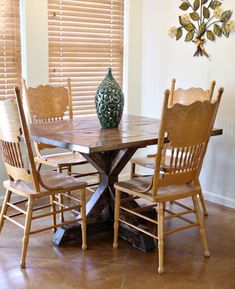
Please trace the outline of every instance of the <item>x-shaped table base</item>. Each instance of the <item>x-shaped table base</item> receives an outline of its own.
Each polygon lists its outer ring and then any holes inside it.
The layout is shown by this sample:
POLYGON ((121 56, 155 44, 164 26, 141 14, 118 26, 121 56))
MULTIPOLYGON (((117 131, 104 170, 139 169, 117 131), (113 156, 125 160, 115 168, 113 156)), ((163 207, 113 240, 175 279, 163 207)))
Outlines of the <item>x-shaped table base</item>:
MULTIPOLYGON (((88 236, 98 232, 112 230, 113 220, 114 196, 115 195, 114 188, 114 183, 118 180, 118 176, 134 154, 138 148, 126 148, 128 149, 123 149, 105 152, 88 154, 82 153, 82 156, 100 172, 100 184, 86 205, 87 223, 88 229, 87 227, 88 236)), ((120 236, 129 241, 135 246, 145 251, 151 250, 155 248, 155 244, 153 239, 143 234, 124 225, 122 225, 120 229, 120 236)), ((53 242, 58 245, 66 245, 66 243, 72 243, 77 242, 80 237, 80 229, 78 225, 74 226, 59 228, 55 234, 53 242)), ((136 207, 138 205, 134 200, 128 205, 136 207)))

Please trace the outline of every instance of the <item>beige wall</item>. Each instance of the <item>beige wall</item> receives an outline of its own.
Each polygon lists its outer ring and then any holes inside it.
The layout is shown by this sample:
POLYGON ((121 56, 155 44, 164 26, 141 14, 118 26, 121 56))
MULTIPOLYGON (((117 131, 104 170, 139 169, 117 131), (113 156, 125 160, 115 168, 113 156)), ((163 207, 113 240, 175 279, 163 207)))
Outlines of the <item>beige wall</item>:
MULTIPOLYGON (((194 44, 185 43, 184 40, 176 41, 168 37, 168 28, 177 24, 178 18, 180 11, 178 7, 181 1, 161 0, 143 0, 142 67, 141 115, 159 117, 160 115, 164 89, 170 87, 170 82, 173 77, 177 78, 177 83, 180 87, 195 86, 208 87, 212 78, 217 81, 217 90, 220 85, 224 87, 225 91, 215 126, 225 129, 223 136, 213 138, 210 143, 204 166, 202 171, 201 178, 203 189, 208 192, 206 198, 213 201, 231 206, 235 208, 235 134, 235 85, 234 76, 235 58, 234 54, 235 48, 235 35, 231 35, 229 39, 222 38, 213 43, 206 43, 207 52, 212 56, 209 60, 205 58, 196 58, 192 56, 195 50, 194 44)), ((228 0, 223 2, 226 7, 235 11, 235 0, 228 0)))

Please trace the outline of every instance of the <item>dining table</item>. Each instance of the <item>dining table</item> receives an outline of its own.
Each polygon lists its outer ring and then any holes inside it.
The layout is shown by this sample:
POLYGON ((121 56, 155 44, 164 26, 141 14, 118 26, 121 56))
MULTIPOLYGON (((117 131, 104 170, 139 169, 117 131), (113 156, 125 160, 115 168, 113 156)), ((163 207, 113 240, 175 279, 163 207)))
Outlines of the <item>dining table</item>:
MULTIPOLYGON (((97 115, 75 118, 72 120, 61 120, 52 122, 32 124, 30 126, 30 132, 31 140, 78 152, 100 173, 100 183, 86 204, 87 226, 87 231, 88 235, 112 230, 113 222, 114 200, 115 193, 114 184, 118 179, 121 172, 138 149, 153 145, 157 145, 160 125, 160 120, 155 118, 126 114, 124 114, 118 128, 103 129, 100 124, 97 115)), ((155 248, 155 243, 152 238, 122 224, 120 231, 120 236, 142 250, 147 251, 151 250, 155 248)), ((78 223, 75 227, 71 226, 60 228, 56 232, 53 239, 54 243, 61 246, 75 242, 80 238, 80 229, 78 223)), ((222 129, 213 128, 211 135, 215 136, 223 134, 222 129)), ((134 200, 130 200, 129 206, 140 206, 134 200)), ((133 222, 138 223, 138 218, 133 222)))

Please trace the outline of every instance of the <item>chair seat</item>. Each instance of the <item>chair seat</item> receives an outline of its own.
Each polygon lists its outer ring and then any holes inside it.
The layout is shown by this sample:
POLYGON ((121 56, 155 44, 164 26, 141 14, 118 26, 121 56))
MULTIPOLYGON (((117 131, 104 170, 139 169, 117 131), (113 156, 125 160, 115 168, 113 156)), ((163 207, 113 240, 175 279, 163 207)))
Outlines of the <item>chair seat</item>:
POLYGON ((173 185, 164 187, 160 187, 157 193, 157 195, 153 200, 152 195, 152 191, 151 189, 145 193, 142 193, 148 189, 152 181, 152 176, 142 176, 144 177, 140 177, 134 178, 128 181, 120 182, 116 182, 114 186, 117 189, 121 191, 146 199, 150 201, 161 202, 171 201, 195 195, 200 192, 200 186, 196 185, 189 184, 179 185, 173 185))
POLYGON ((42 158, 36 157, 35 160, 37 163, 41 163, 46 164, 46 165, 55 167, 62 166, 73 165, 86 164, 87 162, 86 160, 81 154, 77 153, 70 151, 72 152, 54 153, 56 154, 46 155, 42 156, 42 158))
MULTIPOLYGON (((85 188, 88 184, 85 182, 78 181, 76 178, 53 171, 45 171, 40 173, 40 177, 41 177, 43 183, 52 189, 49 192, 50 195, 54 188, 56 194, 57 193, 68 192, 73 190, 85 188)), ((31 184, 21 180, 13 181, 7 180, 3 182, 5 188, 17 194, 22 196, 29 197, 30 195, 34 197, 39 197, 43 195, 47 195, 48 194, 48 190, 41 186, 40 191, 41 192, 36 192, 34 188, 33 184, 31 184)))
MULTIPOLYGON (((152 169, 154 170, 155 168, 156 156, 146 156, 142 157, 138 157, 134 158, 131 159, 131 163, 141 166, 145 167, 146 168, 152 169)), ((164 172, 165 171, 169 170, 170 166, 170 156, 166 156, 164 160, 162 161, 161 168, 164 172)))

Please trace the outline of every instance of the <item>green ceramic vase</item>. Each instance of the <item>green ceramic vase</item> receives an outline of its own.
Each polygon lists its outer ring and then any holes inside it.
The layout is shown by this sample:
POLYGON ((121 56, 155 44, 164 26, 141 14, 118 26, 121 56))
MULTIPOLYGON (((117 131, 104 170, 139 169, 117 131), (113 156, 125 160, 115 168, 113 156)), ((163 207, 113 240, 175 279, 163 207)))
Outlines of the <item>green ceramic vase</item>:
POLYGON ((124 101, 124 96, 122 91, 119 85, 112 75, 112 70, 110 67, 106 76, 99 86, 97 90, 95 99, 96 107, 97 114, 102 128, 117 128, 120 122, 123 113, 124 101))

